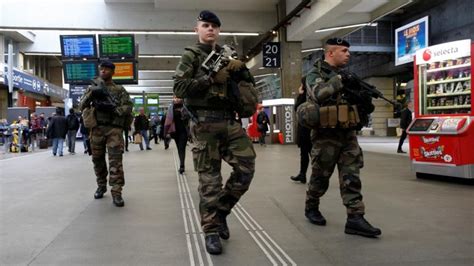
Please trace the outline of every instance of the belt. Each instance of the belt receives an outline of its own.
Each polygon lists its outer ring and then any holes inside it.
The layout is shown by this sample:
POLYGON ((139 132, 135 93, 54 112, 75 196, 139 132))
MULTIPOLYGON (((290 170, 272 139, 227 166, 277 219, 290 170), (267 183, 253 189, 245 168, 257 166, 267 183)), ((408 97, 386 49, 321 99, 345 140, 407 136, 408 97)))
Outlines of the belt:
POLYGON ((225 120, 229 120, 234 118, 233 113, 225 110, 206 110, 200 109, 202 110, 196 110, 197 117, 199 122, 216 122, 225 120))

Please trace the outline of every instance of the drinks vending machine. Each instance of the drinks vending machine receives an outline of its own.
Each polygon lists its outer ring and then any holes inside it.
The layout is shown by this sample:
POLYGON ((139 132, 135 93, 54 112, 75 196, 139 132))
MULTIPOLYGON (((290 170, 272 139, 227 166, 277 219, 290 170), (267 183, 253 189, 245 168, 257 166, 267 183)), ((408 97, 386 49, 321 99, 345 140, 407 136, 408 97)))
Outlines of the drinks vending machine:
POLYGON ((474 108, 472 104, 472 74, 474 70, 473 58, 474 44, 469 40, 462 40, 453 42, 441 44, 421 49, 416 53, 414 65, 414 101, 415 117, 408 129, 412 167, 418 177, 428 174, 467 178, 474 178, 474 108))

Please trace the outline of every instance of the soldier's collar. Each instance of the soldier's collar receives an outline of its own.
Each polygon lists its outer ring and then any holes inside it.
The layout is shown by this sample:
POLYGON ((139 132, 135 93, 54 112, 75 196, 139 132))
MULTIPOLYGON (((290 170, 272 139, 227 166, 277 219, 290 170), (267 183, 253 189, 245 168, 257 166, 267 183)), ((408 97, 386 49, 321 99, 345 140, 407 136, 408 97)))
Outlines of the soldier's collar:
MULTIPOLYGON (((207 44, 203 43, 197 43, 198 48, 202 50, 208 54, 212 52, 213 48, 212 49, 212 45, 207 44)), ((217 43, 215 46, 215 50, 218 52, 220 52, 221 48, 217 43)))

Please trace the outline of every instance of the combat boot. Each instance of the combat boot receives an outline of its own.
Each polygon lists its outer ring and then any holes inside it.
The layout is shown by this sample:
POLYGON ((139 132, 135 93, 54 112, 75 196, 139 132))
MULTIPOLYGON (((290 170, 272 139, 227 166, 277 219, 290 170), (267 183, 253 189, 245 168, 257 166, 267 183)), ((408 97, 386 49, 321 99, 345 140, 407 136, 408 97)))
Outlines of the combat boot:
POLYGON ((313 224, 319 225, 323 226, 326 225, 326 220, 319 210, 317 209, 312 209, 310 210, 305 210, 305 215, 309 221, 313 224))
POLYGON ((118 195, 114 195, 113 198, 113 202, 115 206, 119 207, 123 207, 124 205, 124 201, 121 195, 119 193, 118 195))
POLYGON ((208 253, 214 255, 218 255, 222 253, 222 245, 220 241, 220 238, 218 234, 208 234, 210 235, 206 235, 205 240, 206 245, 206 249, 208 253))
POLYGON ((296 176, 291 176, 290 179, 294 181, 298 181, 304 184, 306 183, 306 176, 304 176, 304 175, 300 173, 301 174, 299 174, 296 176))
POLYGON ((225 240, 229 239, 230 235, 229 229, 227 224, 226 219, 227 215, 223 213, 219 212, 218 211, 217 215, 219 219, 220 223, 220 225, 218 233, 221 238, 225 240))
POLYGON ((348 214, 347 221, 345 227, 345 233, 348 234, 354 234, 363 236, 368 237, 375 237, 381 235, 381 230, 378 228, 373 227, 363 216, 362 214, 348 214))
POLYGON ((94 195, 94 198, 97 199, 103 198, 103 196, 106 192, 107 190, 106 186, 99 186, 96 191, 94 195))

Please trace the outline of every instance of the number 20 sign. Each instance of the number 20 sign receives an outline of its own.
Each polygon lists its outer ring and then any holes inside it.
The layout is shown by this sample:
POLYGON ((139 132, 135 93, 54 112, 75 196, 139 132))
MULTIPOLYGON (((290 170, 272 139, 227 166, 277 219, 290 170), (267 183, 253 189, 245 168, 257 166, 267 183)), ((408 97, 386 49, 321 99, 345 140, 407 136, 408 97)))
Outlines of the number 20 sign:
POLYGON ((280 43, 278 42, 268 42, 263 44, 263 53, 262 51, 263 57, 263 67, 268 68, 280 68, 281 64, 280 57, 280 43))

